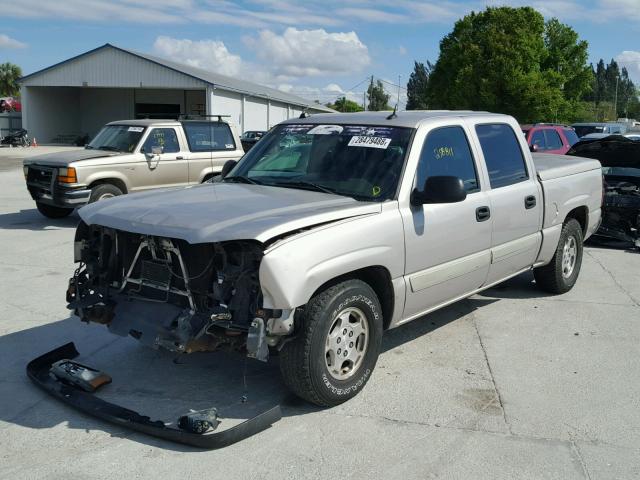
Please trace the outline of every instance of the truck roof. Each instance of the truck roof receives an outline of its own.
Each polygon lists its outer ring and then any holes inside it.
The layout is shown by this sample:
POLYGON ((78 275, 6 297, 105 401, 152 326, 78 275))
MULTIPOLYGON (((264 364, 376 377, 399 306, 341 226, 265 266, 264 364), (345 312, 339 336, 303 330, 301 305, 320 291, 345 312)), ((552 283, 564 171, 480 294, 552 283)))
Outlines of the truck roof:
POLYGON ((385 125, 399 127, 407 127, 414 128, 424 121, 432 119, 469 117, 482 116, 482 117, 491 116, 502 119, 511 117, 503 114, 495 114, 487 112, 482 112, 457 110, 413 110, 411 111, 397 111, 395 118, 387 119, 390 115, 391 111, 364 112, 346 113, 337 113, 315 114, 306 118, 295 118, 287 120, 281 123, 288 124, 310 124, 324 123, 370 125, 385 125))

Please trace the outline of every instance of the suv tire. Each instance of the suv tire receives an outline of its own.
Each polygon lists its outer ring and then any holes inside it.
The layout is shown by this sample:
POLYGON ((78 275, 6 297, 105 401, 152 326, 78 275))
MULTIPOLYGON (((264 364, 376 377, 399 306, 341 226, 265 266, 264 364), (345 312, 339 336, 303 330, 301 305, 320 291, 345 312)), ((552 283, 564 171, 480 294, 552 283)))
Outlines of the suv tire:
POLYGON ((70 208, 58 207, 38 202, 36 202, 36 206, 39 212, 43 215, 48 218, 55 219, 63 218, 68 216, 72 213, 74 209, 70 208))
POLYGON ((103 184, 99 184, 91 188, 91 194, 89 199, 89 203, 93 203, 100 200, 117 196, 124 194, 119 188, 112 184, 105 183, 103 184))
POLYGON ((338 283, 316 294, 305 307, 298 321, 294 338, 284 345, 280 353, 280 367, 283 379, 288 388, 299 397, 320 406, 334 406, 353 398, 366 384, 375 366, 380 350, 383 327, 383 320, 379 300, 372 288, 361 280, 353 279, 338 283))
POLYGON ((560 237, 556 251, 550 263, 541 267, 535 268, 533 272, 538 287, 550 293, 559 294, 565 293, 572 289, 576 282, 580 271, 583 254, 583 237, 582 228, 579 222, 574 219, 570 219, 563 225, 560 237))

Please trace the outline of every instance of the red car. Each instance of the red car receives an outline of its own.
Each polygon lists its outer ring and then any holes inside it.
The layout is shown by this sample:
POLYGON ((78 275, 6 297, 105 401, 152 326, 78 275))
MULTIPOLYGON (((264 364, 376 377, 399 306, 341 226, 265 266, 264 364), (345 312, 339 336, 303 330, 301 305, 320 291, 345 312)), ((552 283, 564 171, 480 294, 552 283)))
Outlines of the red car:
POLYGON ((0 97, 0 112, 10 112, 14 111, 17 112, 21 112, 21 102, 16 99, 12 97, 0 97))
POLYGON ((520 125, 531 151, 534 152, 560 154, 565 154, 579 139, 576 133, 572 127, 566 125, 537 123, 532 125, 520 125))

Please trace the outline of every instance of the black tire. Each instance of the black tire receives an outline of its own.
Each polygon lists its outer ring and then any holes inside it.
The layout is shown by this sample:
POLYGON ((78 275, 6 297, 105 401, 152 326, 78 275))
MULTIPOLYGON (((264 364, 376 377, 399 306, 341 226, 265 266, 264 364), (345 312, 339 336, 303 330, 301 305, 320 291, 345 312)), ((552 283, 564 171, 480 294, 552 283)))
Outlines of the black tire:
POLYGON ((124 193, 119 188, 112 184, 105 183, 103 184, 99 184, 91 188, 91 194, 89 199, 89 203, 93 203, 102 199, 121 195, 124 193))
POLYGON ((36 206, 39 212, 43 215, 48 218, 55 219, 63 218, 68 216, 72 213, 74 209, 70 208, 58 207, 36 202, 36 206))
POLYGON ((280 353, 280 367, 283 379, 288 388, 296 395, 319 406, 335 406, 353 398, 366 384, 376 364, 380 349, 383 327, 383 320, 379 300, 370 286, 361 280, 352 279, 339 283, 324 290, 314 296, 306 306, 296 326, 295 337, 283 347, 280 353), (365 352, 351 376, 345 379, 334 378, 330 372, 326 359, 325 346, 329 332, 339 313, 349 308, 355 309, 365 315, 368 326, 368 339, 365 352))
POLYGON ((550 263, 544 266, 540 267, 534 269, 534 277, 539 288, 550 293, 559 294, 565 293, 572 289, 576 282, 579 275, 583 254, 583 235, 580 223, 574 219, 569 219, 563 226, 556 251, 550 263), (576 249, 574 266, 569 275, 565 275, 563 260, 564 256, 563 254, 565 246, 572 240, 569 239, 573 239, 576 249))

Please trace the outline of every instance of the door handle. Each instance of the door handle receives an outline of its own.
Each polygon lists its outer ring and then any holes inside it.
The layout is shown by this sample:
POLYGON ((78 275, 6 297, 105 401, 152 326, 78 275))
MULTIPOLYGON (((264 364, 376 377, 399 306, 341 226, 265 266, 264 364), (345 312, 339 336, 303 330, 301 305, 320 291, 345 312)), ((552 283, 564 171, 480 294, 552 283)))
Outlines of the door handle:
POLYGON ((177 156, 176 159, 178 160, 182 160, 185 158, 182 156, 177 156))
POLYGON ((488 220, 490 217, 490 208, 487 206, 481 206, 483 207, 478 207, 476 210, 476 219, 478 222, 482 222, 488 220))
POLYGON ((524 201, 525 209, 530 209, 536 206, 536 197, 532 195, 525 197, 524 201))

